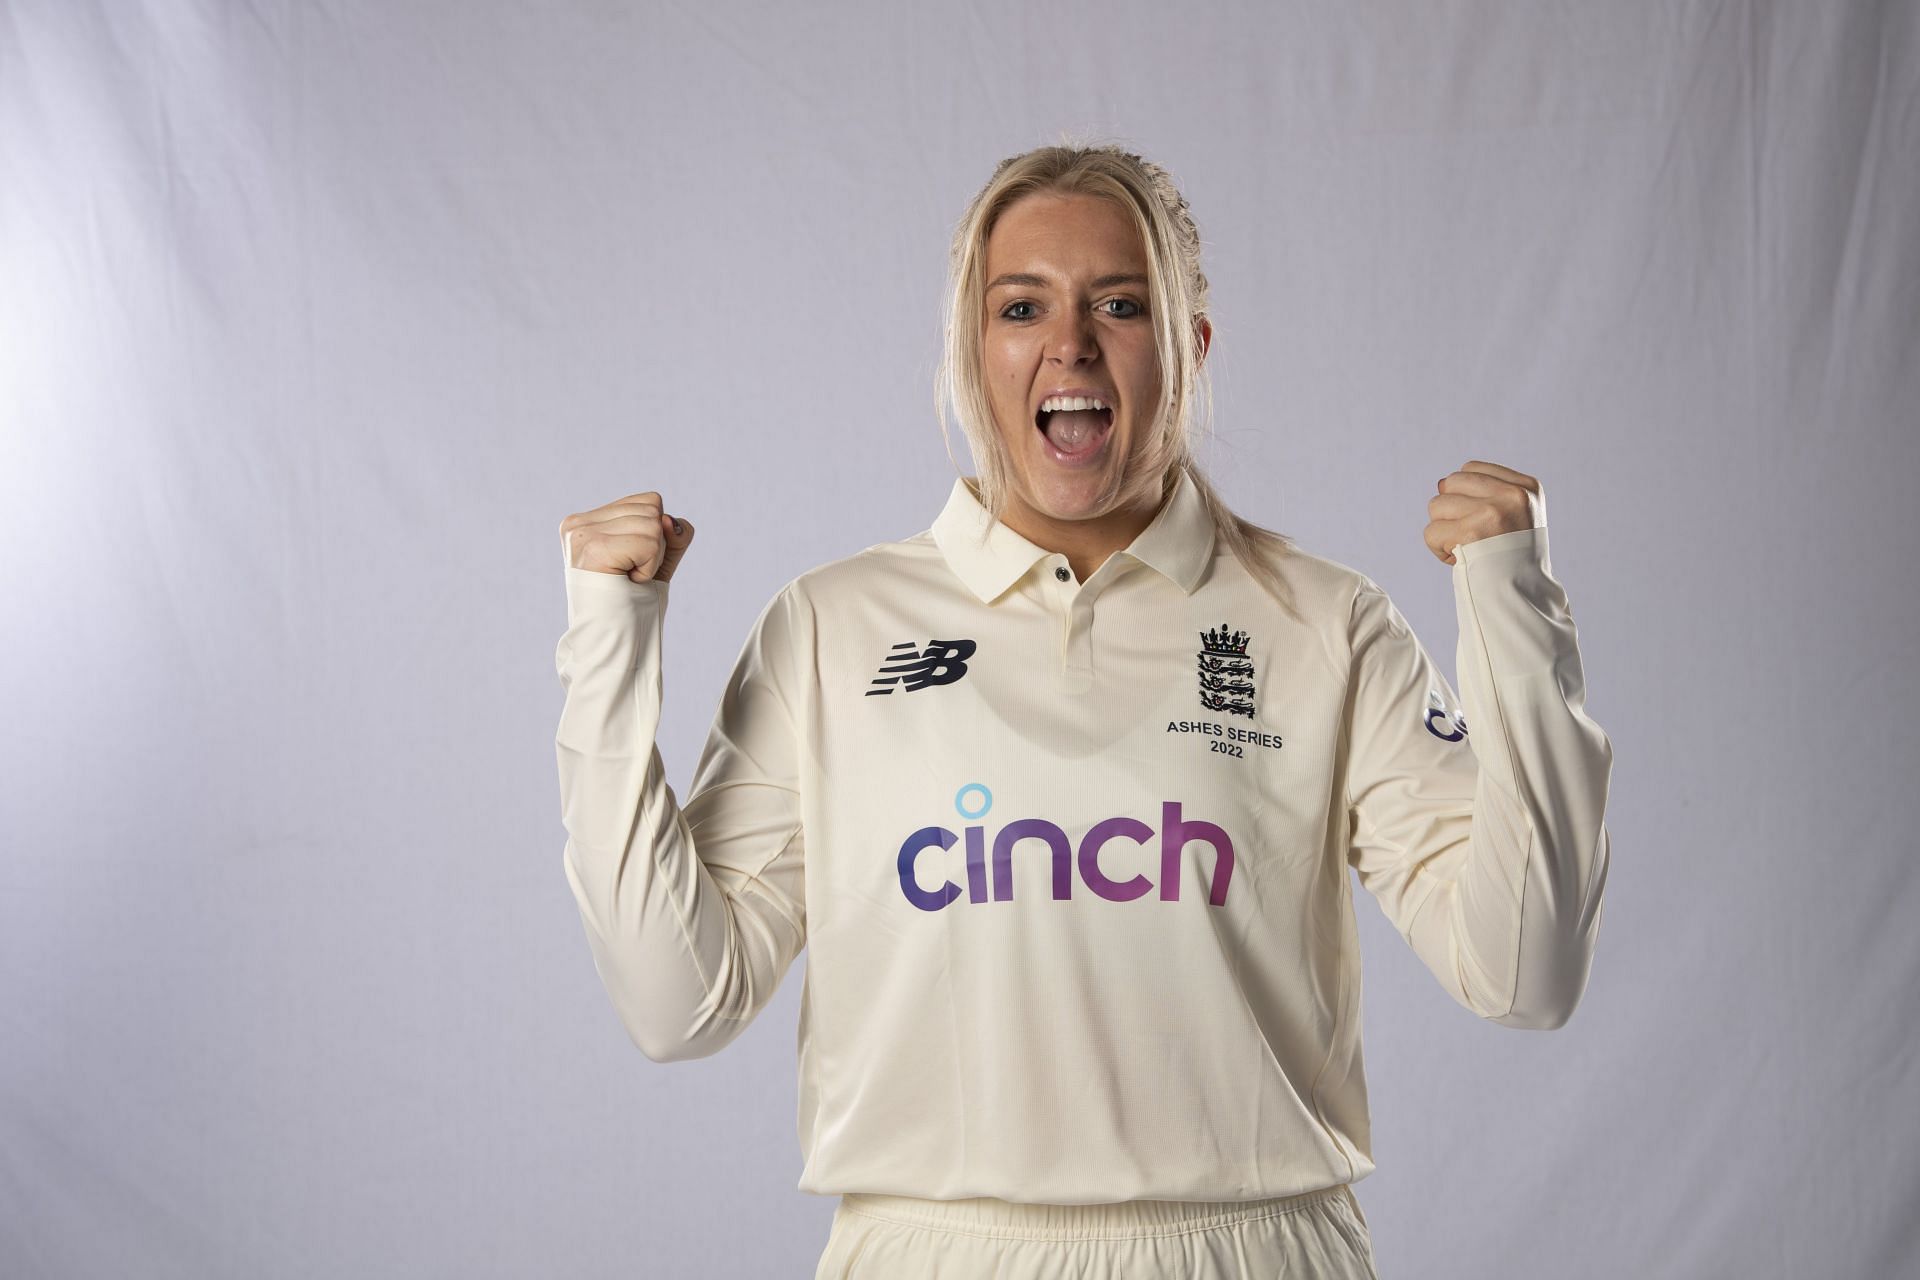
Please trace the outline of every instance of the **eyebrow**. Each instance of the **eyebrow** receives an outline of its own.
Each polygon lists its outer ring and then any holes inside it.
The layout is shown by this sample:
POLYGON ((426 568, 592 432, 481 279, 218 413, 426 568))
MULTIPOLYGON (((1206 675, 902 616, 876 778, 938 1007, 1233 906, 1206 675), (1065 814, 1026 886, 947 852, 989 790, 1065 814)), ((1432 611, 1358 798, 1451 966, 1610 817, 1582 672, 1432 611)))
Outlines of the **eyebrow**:
MULTIPOLYGON (((987 291, 1003 286, 1017 286, 1041 288, 1048 287, 1050 283, 1046 277, 1030 273, 1007 273, 996 278, 985 287, 987 291)), ((1147 276, 1135 273, 1115 273, 1099 277, 1090 282, 1090 288, 1100 289, 1123 284, 1146 285, 1150 283, 1147 276)))

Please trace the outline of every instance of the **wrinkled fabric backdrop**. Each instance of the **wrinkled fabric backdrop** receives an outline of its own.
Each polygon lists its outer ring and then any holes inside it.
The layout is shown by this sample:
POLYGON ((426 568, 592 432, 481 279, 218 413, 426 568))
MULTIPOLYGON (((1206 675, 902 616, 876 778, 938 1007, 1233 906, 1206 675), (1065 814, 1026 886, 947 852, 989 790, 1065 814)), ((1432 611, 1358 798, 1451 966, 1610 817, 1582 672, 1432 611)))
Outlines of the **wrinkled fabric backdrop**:
POLYGON ((1916 1266, 1920 1157, 1916 1080, 1916 515, 1920 457, 1920 27, 1914 3, 1167 4, 101 3, 13 0, 0 7, 0 724, 0 1274, 28 1277, 811 1275, 835 1201, 796 1192, 795 1025, 803 959, 741 1042, 703 1062, 654 1065, 631 1046, 599 985, 563 872, 554 757, 563 516, 650 488, 699 527, 669 617, 663 756, 682 797, 728 668, 758 607, 797 572, 929 525, 955 474, 932 407, 948 232, 1001 157, 1068 136, 1118 140, 1171 168, 1198 215, 1215 293, 1216 432, 1201 454, 1239 510, 1381 581, 1452 675, 1451 578, 1420 539, 1436 480, 1470 459, 1498 460, 1543 480, 1555 571, 1574 602, 1593 715, 1614 741, 1608 906, 1586 1001, 1562 1030, 1515 1033, 1454 1006, 1361 893, 1375 1174, 1357 1185, 1387 1277, 1891 1276, 1916 1266))

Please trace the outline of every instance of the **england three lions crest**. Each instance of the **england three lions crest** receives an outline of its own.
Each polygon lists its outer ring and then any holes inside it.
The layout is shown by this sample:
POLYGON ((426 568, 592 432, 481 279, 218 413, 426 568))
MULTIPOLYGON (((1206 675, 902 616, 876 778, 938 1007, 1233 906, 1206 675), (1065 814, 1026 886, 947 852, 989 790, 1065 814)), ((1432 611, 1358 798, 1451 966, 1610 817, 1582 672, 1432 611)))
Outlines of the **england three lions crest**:
POLYGON ((1244 631, 1232 630, 1223 622, 1220 627, 1200 633, 1202 646, 1197 656, 1200 705, 1208 710, 1253 718, 1254 713, 1254 665, 1247 655, 1248 635, 1244 631))

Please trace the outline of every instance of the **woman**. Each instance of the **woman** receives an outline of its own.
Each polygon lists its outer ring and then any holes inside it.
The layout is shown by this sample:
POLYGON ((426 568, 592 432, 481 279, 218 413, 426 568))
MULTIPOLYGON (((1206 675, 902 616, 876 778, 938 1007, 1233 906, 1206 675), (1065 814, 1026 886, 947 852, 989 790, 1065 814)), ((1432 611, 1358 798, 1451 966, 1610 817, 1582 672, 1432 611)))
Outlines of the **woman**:
POLYGON ((695 531, 648 490, 563 521, 570 624, 555 657, 567 698, 556 739, 568 842, 564 861, 601 978, 637 1046, 657 1062, 717 1053, 762 1009, 803 945, 810 947, 799 1025, 801 1190, 842 1196, 816 1276, 1018 1276, 1374 1276, 1370 1235, 1351 1185, 1372 1171, 1360 1033, 1360 970, 1348 865, 1452 999, 1482 1018, 1518 1028, 1560 1027, 1584 991, 1609 859, 1603 816, 1612 748, 1583 708, 1582 670, 1566 596, 1549 572, 1542 491, 1532 476, 1477 460, 1439 481, 1424 539, 1452 574, 1460 621, 1458 697, 1376 582, 1230 513, 1194 462, 1190 434, 1211 328, 1196 226, 1165 171, 1119 149, 1047 147, 1002 162, 955 232, 944 389, 950 390, 976 462, 928 529, 799 574, 763 608, 736 661, 684 806, 675 805, 656 749, 666 597, 695 531))

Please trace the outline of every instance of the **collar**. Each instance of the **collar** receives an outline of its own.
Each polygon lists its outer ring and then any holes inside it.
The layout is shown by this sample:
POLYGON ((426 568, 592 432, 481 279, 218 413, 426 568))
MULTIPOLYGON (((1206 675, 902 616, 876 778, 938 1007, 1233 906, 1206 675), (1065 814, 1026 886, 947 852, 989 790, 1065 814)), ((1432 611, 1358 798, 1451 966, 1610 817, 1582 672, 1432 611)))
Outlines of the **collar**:
MULTIPOLYGON (((979 599, 990 604, 1051 552, 990 517, 963 478, 955 478, 947 503, 932 525, 932 537, 952 570, 979 599)), ((1181 467, 1173 491, 1147 527, 1121 552, 1161 573, 1188 594, 1192 593, 1213 553, 1216 536, 1199 490, 1185 467, 1181 467)))

